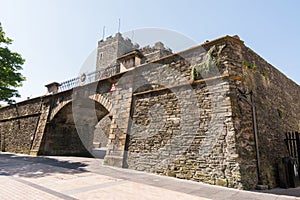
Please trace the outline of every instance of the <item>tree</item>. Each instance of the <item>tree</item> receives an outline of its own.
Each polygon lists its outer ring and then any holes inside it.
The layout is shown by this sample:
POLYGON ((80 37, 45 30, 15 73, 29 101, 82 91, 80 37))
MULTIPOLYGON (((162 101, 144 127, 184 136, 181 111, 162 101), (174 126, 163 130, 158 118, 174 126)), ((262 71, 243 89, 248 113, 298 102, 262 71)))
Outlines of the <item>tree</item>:
POLYGON ((20 72, 25 61, 21 56, 20 54, 16 52, 12 52, 8 47, 8 45, 12 44, 13 40, 7 37, 5 37, 5 33, 2 28, 1 21, 0 23, 0 101, 2 101, 10 103, 14 102, 13 97, 21 97, 16 89, 16 88, 22 86, 22 82, 25 81, 25 78, 20 72))

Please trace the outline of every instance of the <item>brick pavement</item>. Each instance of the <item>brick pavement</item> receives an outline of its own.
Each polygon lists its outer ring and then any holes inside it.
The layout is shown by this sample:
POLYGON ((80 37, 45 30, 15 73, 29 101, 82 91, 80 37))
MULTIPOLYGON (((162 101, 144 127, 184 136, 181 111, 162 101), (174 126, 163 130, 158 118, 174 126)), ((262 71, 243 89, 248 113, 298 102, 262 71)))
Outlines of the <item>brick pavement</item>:
POLYGON ((102 167, 100 159, 72 157, 35 157, 2 153, 0 155, 0 200, 12 200, 16 199, 27 200, 38 199, 42 200, 63 199, 118 199, 149 199, 153 200, 160 199, 189 199, 193 200, 216 199, 268 199, 273 200, 298 199, 295 197, 280 195, 258 193, 256 192, 243 191, 215 186, 167 177, 144 173, 126 169, 122 169, 107 167, 102 167))

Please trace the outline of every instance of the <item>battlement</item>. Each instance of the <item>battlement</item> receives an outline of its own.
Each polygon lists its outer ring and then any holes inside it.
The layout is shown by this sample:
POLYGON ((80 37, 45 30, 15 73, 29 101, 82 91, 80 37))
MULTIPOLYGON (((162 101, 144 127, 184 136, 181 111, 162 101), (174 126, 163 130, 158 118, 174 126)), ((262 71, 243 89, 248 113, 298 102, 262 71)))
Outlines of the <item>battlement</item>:
POLYGON ((141 48, 140 50, 144 57, 143 63, 147 63, 152 61, 157 60, 168 55, 173 54, 171 49, 164 46, 165 45, 161 42, 157 42, 152 46, 148 46, 150 45, 141 48))
POLYGON ((139 45, 135 44, 133 44, 129 38, 123 38, 121 34, 122 33, 117 33, 114 37, 110 36, 105 39, 107 40, 100 40, 98 43, 97 61, 96 66, 97 70, 100 70, 100 68, 103 68, 118 64, 117 63, 117 58, 135 49, 139 48, 139 45))
MULTIPOLYGON (((173 54, 171 48, 166 48, 162 42, 157 42, 152 46, 146 46, 139 49, 139 44, 133 42, 128 38, 124 38, 121 33, 118 33, 114 36, 109 36, 104 40, 100 40, 98 43, 97 61, 96 66, 98 71, 103 68, 120 64, 120 59, 123 62, 129 62, 134 64, 127 65, 125 64, 123 65, 128 67, 122 69, 124 70, 129 69, 128 66, 131 68, 137 65, 150 62, 161 58, 167 55, 173 54), (133 61, 133 56, 125 56, 130 54, 135 51, 139 51, 139 58, 143 58, 137 62, 133 61)), ((138 54, 133 54, 136 55, 138 54)))

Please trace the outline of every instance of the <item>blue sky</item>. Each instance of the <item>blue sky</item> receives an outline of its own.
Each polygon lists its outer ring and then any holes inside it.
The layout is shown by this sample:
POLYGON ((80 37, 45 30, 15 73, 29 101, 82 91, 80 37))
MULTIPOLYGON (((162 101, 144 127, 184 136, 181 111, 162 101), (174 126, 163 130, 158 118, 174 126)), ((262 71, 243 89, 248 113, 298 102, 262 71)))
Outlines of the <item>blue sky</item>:
POLYGON ((176 31, 194 40, 198 44, 226 35, 238 35, 247 45, 294 81, 300 84, 299 56, 300 38, 300 11, 300 1, 259 0, 245 1, 232 0, 220 1, 215 0, 205 1, 198 0, 182 1, 174 1, 153 0, 149 1, 135 0, 120 1, 114 0, 104 1, 90 0, 0 0, 0 21, 7 35, 14 40, 12 49, 22 54, 26 61, 23 72, 27 79, 23 87, 19 89, 23 99, 30 96, 35 97, 45 94, 46 90, 43 85, 54 81, 61 82, 76 76, 88 55, 97 47, 97 41, 101 39, 103 26, 105 26, 105 37, 116 33, 118 29, 118 19, 121 18, 121 32, 129 32, 133 30, 149 27, 154 27, 176 31))

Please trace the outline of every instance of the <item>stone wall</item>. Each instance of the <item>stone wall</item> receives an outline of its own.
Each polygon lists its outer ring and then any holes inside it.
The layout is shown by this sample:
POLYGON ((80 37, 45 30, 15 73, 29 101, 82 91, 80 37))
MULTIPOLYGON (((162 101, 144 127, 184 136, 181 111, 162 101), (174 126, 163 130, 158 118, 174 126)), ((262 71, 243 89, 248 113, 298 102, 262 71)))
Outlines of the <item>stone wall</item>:
POLYGON ((1 151, 5 151, 19 153, 24 153, 29 154, 32 144, 34 136, 35 131, 37 127, 40 114, 41 104, 42 103, 40 98, 34 99, 1 108, 0 123, 0 130, 1 138, 0 136, 1 151))
MULTIPOLYGON (((262 183, 272 188, 278 184, 278 163, 281 158, 288 155, 284 142, 285 132, 299 130, 300 109, 299 104, 299 86, 290 80, 247 47, 243 43, 238 37, 225 37, 202 45, 205 51, 196 48, 182 53, 183 61, 172 56, 167 57, 156 62, 159 66, 152 63, 141 67, 134 72, 142 77, 141 81, 135 76, 133 106, 131 117, 132 121, 131 128, 128 133, 127 164, 129 168, 157 173, 175 177, 196 180, 231 187, 247 189, 254 189, 258 182, 257 177, 257 165, 251 107, 248 103, 237 98, 240 92, 253 90, 258 124, 258 141, 259 145, 262 183), (174 77, 171 71, 166 69, 175 69, 184 77, 192 81, 192 92, 197 98, 197 106, 200 120, 199 125, 195 117, 188 123, 189 115, 184 113, 178 104, 183 101, 176 96, 186 96, 190 99, 189 92, 183 88, 184 83, 176 84, 182 87, 174 87, 174 77), (188 147, 182 149, 174 148, 170 142, 176 139, 176 135, 183 133, 182 139, 188 147), (180 127, 184 118, 191 127, 186 132, 180 127), (201 154, 207 146, 213 146, 214 148, 201 154), (210 138, 210 133, 214 133, 219 136, 210 138), (184 137, 191 138, 193 134, 192 144, 184 137), (197 126, 193 128, 192 124, 197 124, 197 126), (211 105, 217 105, 214 109, 211 105), (213 64, 217 68, 212 68, 213 64), (153 81, 158 78, 158 82, 153 81), (223 77, 219 79, 215 77, 223 77)), ((183 142, 176 145, 182 146, 183 142)))
POLYGON ((133 78, 131 73, 125 73, 122 77, 118 77, 118 80, 115 80, 117 84, 116 85, 116 90, 112 93, 111 97, 112 105, 112 118, 109 137, 108 140, 107 151, 106 156, 104 160, 104 164, 119 167, 124 167, 124 162, 126 138, 127 133, 128 129, 129 120, 131 110, 132 94, 132 89, 133 85, 132 84, 133 78))
MULTIPOLYGON (((106 135, 103 135, 100 139, 95 130, 95 125, 103 118, 109 114, 111 107, 110 99, 111 94, 109 91, 112 83, 105 81, 94 84, 90 84, 79 89, 74 92, 80 96, 75 102, 78 107, 72 108, 74 94, 72 90, 66 91, 51 95, 44 96, 29 100, 5 107, 1 108, 0 113, 0 147, 1 151, 6 151, 16 153, 22 153, 34 155, 81 155, 90 156, 89 152, 93 146, 93 138, 103 143, 102 146, 107 144, 108 131, 110 124, 100 124, 97 129, 104 129, 106 135), (78 118, 75 126, 74 116, 78 118), (86 133, 85 136, 80 135, 79 133, 86 133), (78 111, 74 114, 72 109, 78 111), (84 145, 82 141, 86 142, 84 145)), ((107 123, 111 123, 108 117, 107 123)))
POLYGON ((236 81, 231 81, 231 95, 234 120, 234 125, 236 132, 236 146, 239 156, 238 160, 241 170, 242 183, 245 189, 253 189, 257 183, 257 176, 256 153, 255 148, 251 106, 244 101, 239 100, 237 97, 239 93, 237 89, 248 92, 253 90, 256 109, 256 113, 258 126, 258 140, 261 168, 261 176, 264 184, 272 188, 278 185, 278 173, 280 173, 277 166, 281 158, 288 155, 284 140, 286 132, 299 130, 300 116, 300 107, 299 103, 300 95, 300 86, 289 79, 283 74, 250 49, 244 45, 238 45, 234 43, 227 43, 227 49, 223 50, 223 55, 227 57, 227 61, 225 64, 228 68, 231 75, 237 76, 236 81))
MULTIPOLYGON (((236 150, 235 135, 231 110, 229 82, 224 79, 218 77, 224 75, 226 70, 222 69, 219 74, 207 74, 207 81, 202 80, 196 76, 192 85, 190 85, 191 73, 191 65, 196 65, 202 63, 206 58, 207 52, 202 48, 197 48, 186 52, 179 56, 169 56, 155 63, 143 66, 135 70, 132 110, 131 113, 132 122, 127 137, 128 142, 126 164, 129 168, 139 170, 187 179, 236 188, 242 188, 239 166, 236 160, 238 156, 236 150)), ((208 50, 214 48, 210 53, 216 56, 221 49, 223 44, 207 47, 208 50)))
POLYGON ((30 149, 43 154, 62 155, 70 154, 82 155, 87 153, 78 136, 77 132, 82 130, 87 133, 83 140, 87 142, 88 149, 93 147, 93 139, 100 141, 108 136, 108 141, 104 141, 101 147, 107 145, 107 154, 104 160, 105 164, 119 167, 123 167, 229 187, 247 189, 252 189, 258 184, 252 113, 249 104, 239 98, 240 92, 253 90, 258 124, 258 140, 263 184, 267 185, 271 188, 278 184, 278 173, 277 165, 281 157, 288 155, 284 142, 284 132, 300 130, 300 108, 299 104, 300 92, 299 86, 290 80, 251 50, 237 37, 226 36, 174 55, 169 55, 153 62, 143 64, 130 71, 116 75, 100 82, 86 85, 75 90, 30 100, 2 108, 0 118, 1 150, 20 153, 29 153, 30 149), (75 125, 73 112, 70 105, 74 103, 73 94, 86 97, 79 102, 78 108, 82 113, 91 112, 98 118, 85 118, 75 125), (106 130, 102 136, 94 126, 102 119, 111 125, 98 124, 106 130), (110 92, 112 83, 116 84, 116 91, 110 92), (92 102, 92 106, 87 107, 86 101, 92 102))
POLYGON ((93 141, 94 145, 94 148, 106 148, 108 143, 108 139, 110 131, 111 121, 111 117, 108 115, 107 115, 97 123, 94 133, 94 137, 93 141))

